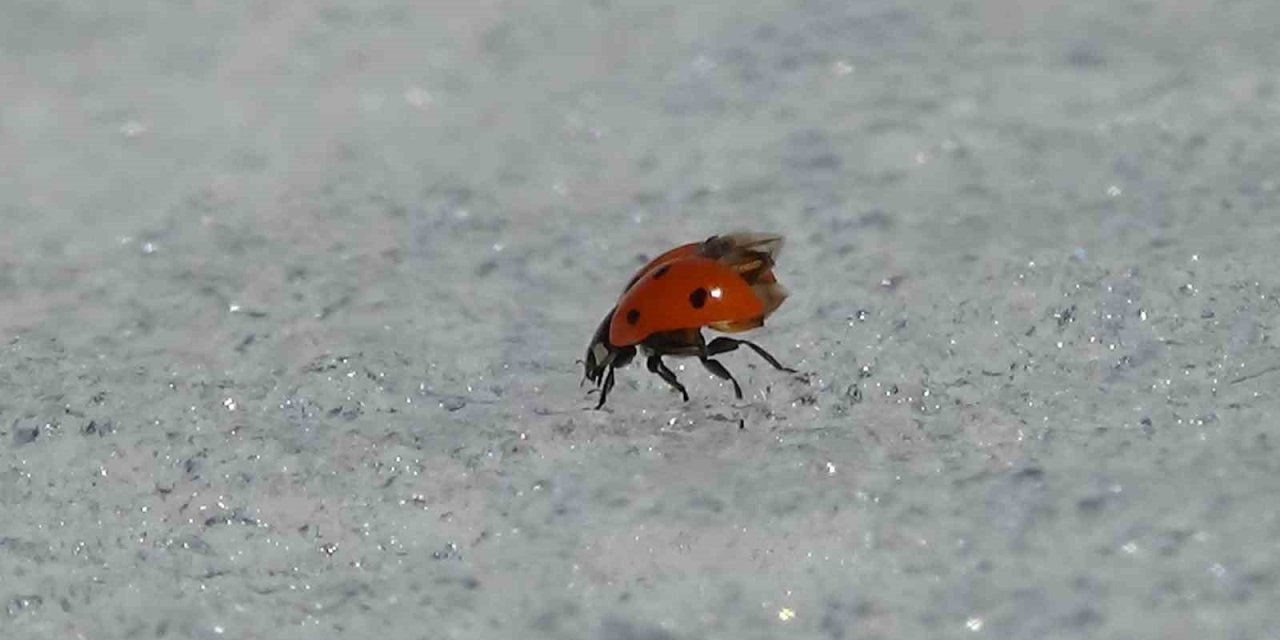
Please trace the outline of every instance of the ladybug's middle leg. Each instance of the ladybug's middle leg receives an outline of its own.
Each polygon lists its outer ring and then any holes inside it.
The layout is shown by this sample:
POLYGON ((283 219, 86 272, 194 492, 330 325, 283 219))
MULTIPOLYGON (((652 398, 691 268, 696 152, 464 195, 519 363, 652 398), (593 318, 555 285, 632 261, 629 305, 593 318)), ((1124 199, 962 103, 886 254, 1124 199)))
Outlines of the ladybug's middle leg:
POLYGON ((736 398, 740 400, 743 399, 743 393, 738 382, 726 368, 719 361, 711 359, 706 356, 699 356, 701 363, 713 374, 722 379, 728 380, 732 383, 736 398))
POLYGON ((687 402, 690 399, 686 389, 679 381, 674 374, 663 362, 659 354, 649 355, 646 362, 648 370, 657 374, 671 386, 682 394, 683 400, 687 402))
POLYGON ((707 355, 715 355, 732 351, 743 345, 749 347, 776 369, 795 374, 796 370, 783 365, 773 356, 760 346, 748 340, 737 339, 721 336, 711 341, 706 347, 707 355))
POLYGON ((712 352, 710 346, 705 342, 705 338, 699 332, 698 337, 699 360, 708 370, 719 378, 728 380, 732 383, 736 398, 740 400, 743 399, 743 394, 740 386, 738 382, 726 368, 719 361, 711 359, 710 356, 718 352, 712 352))

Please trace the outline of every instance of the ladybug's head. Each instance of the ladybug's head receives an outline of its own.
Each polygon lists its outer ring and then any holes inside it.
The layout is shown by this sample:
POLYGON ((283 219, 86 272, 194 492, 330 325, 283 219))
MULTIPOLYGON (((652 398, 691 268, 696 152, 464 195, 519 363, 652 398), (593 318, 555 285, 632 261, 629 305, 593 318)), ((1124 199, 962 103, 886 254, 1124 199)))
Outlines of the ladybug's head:
POLYGON ((611 308, 599 326, 587 348, 583 361, 584 371, 584 378, 599 387, 606 372, 611 367, 615 368, 625 366, 634 356, 636 351, 635 347, 618 347, 609 342, 609 336, 611 319, 614 312, 611 308))

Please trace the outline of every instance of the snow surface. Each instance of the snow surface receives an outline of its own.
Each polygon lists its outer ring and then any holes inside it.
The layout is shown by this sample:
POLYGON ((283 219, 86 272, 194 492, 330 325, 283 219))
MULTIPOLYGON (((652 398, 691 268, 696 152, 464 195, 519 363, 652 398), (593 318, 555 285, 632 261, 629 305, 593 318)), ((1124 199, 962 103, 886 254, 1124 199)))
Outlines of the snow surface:
POLYGON ((554 638, 608 640, 799 638, 1280 638, 1280 460, 1277 418, 1280 195, 1279 3, 1123 0, 586 2, 95 3, 17 0, 0 24, 0 636, 7 638, 554 638), (624 369, 606 411, 594 411, 575 360, 633 269, 670 246, 738 228, 787 234, 777 273, 793 296, 754 338, 802 374, 780 374, 746 351, 722 357, 749 395, 743 403, 693 361, 678 369, 694 397, 686 405, 640 365, 624 369))

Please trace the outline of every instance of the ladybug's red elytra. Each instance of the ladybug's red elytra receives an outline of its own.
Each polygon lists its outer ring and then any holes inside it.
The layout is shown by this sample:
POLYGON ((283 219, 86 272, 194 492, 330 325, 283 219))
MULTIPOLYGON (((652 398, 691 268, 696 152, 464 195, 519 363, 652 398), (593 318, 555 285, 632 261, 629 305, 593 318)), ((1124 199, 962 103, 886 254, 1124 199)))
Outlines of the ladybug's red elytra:
POLYGON ((795 373, 754 342, 722 336, 707 342, 700 331, 705 328, 732 334, 763 326, 764 320, 778 308, 788 295, 772 271, 784 240, 780 235, 742 232, 711 237, 702 242, 682 245, 662 254, 637 271, 623 291, 618 302, 597 328, 584 359, 584 377, 599 387, 600 395, 596 408, 602 408, 614 383, 614 371, 629 364, 639 349, 646 354, 646 366, 689 400, 688 392, 662 360, 662 356, 697 357, 711 373, 732 383, 737 399, 744 397, 736 379, 713 356, 732 351, 745 344, 778 370, 795 373))

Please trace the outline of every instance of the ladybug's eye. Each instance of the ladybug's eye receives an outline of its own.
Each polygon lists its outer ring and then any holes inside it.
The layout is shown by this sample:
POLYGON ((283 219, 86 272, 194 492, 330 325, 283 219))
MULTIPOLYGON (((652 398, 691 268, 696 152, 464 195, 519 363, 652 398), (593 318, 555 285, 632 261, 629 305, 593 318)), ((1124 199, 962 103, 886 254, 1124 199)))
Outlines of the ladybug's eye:
POLYGON ((701 309, 706 304, 708 293, 706 289, 699 287, 689 294, 689 302, 694 309, 701 309))

